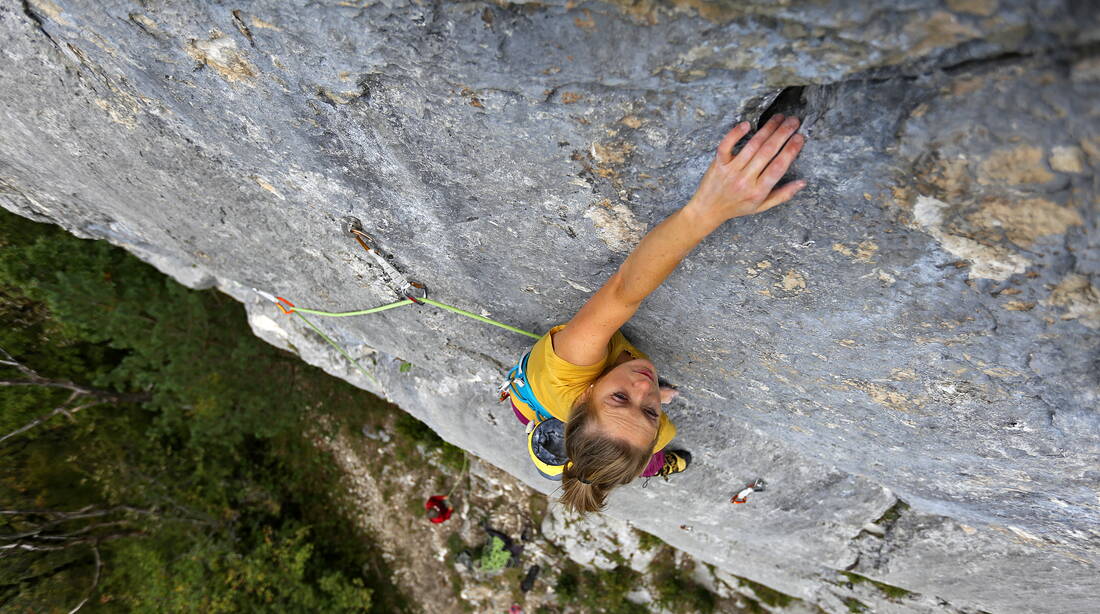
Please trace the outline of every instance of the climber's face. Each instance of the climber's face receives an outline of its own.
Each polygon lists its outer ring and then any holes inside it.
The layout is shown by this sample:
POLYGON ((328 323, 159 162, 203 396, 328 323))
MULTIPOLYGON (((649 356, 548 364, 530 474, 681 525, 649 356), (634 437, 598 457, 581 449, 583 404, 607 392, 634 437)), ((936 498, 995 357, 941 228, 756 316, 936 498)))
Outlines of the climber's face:
POLYGON ((587 391, 587 400, 595 410, 598 427, 608 436, 622 440, 636 448, 650 449, 656 438, 661 411, 660 407, 661 399, 656 370, 652 362, 642 359, 636 359, 619 364, 599 378, 587 391))

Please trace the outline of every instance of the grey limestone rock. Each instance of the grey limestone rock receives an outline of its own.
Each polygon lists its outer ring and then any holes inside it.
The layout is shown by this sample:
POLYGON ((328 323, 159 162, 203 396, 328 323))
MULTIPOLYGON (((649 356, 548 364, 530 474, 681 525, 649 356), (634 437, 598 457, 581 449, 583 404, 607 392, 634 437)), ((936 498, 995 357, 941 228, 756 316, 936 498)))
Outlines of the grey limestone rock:
POLYGON ((836 579, 843 570, 911 591, 916 596, 881 598, 879 611, 1086 612, 1095 608, 1100 517, 1100 244, 1096 168, 1100 163, 1100 13, 1087 1, 947 0, 780 2, 603 2, 261 1, 217 2, 6 0, 0 5, 0 204, 17 213, 122 246, 189 286, 218 288, 245 303, 255 334, 404 407, 448 439, 550 493, 526 459, 521 429, 493 392, 503 371, 526 349, 529 339, 425 306, 316 322, 379 378, 376 386, 294 317, 284 316, 250 288, 272 292, 308 307, 337 311, 373 306, 395 299, 377 266, 346 233, 347 218, 356 218, 400 271, 427 284, 438 299, 539 333, 567 319, 618 265, 642 234, 689 199, 722 136, 735 121, 784 112, 803 116, 808 144, 790 174, 810 183, 794 201, 764 214, 732 221, 703 242, 625 329, 683 393, 668 410, 696 464, 673 481, 621 488, 608 510, 718 568, 834 612, 857 594, 836 579), (770 484, 745 505, 729 505, 729 496, 757 476, 770 484))

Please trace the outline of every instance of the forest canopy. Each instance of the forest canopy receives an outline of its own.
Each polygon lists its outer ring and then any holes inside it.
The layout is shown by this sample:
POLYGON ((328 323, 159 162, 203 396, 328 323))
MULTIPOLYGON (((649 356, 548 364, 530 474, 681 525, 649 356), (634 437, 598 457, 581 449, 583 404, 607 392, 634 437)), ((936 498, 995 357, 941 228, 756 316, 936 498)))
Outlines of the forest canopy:
POLYGON ((389 587, 388 573, 369 540, 354 532, 333 496, 340 476, 307 438, 319 430, 318 414, 357 418, 392 411, 385 402, 302 363, 299 358, 265 344, 250 333, 242 306, 220 292, 188 290, 117 247, 76 238, 55 227, 35 223, 0 210, 0 450, 0 609, 16 612, 123 611, 146 612, 237 612, 260 608, 286 612, 390 612, 404 609, 404 600, 389 587))

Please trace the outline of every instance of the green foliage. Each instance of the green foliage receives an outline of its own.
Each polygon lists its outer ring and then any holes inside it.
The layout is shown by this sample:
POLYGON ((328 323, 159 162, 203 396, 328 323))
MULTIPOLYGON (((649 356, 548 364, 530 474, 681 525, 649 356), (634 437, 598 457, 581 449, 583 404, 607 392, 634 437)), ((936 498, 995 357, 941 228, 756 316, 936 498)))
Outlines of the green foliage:
POLYGON ((863 575, 847 571, 839 572, 846 577, 854 584, 865 583, 872 585, 880 591, 889 599, 896 601, 913 595, 914 593, 906 589, 874 580, 863 575))
POLYGON ((774 608, 783 608, 788 606, 792 603, 797 600, 797 598, 775 590, 763 585, 744 578, 739 578, 739 582, 744 586, 750 588, 759 600, 765 604, 774 608))
POLYGON ((665 543, 658 537, 644 531, 636 530, 638 537, 640 550, 647 551, 662 547, 665 543))
POLYGON ((857 599, 850 597, 844 598, 844 603, 850 613, 855 614, 859 614, 868 610, 868 607, 857 599))
MULTIPOLYGON (((339 470, 302 435, 314 429, 322 411, 336 429, 346 422, 381 421, 393 407, 254 338, 239 304, 218 292, 187 290, 123 251, 103 242, 81 241, 53 227, 36 224, 0 210, 0 346, 46 378, 71 381, 124 399, 86 408, 70 420, 60 415, 0 445, 0 499, 6 508, 58 510, 134 508, 145 512, 119 512, 103 518, 114 524, 85 535, 101 535, 102 576, 97 593, 83 610, 126 608, 144 611, 354 611, 397 612, 408 609, 404 598, 392 590, 391 574, 369 541, 355 531, 334 493, 341 492, 339 470)), ((62 550, 0 559, 0 609, 47 612, 71 610, 92 584, 96 559, 89 543, 62 550)), ((69 390, 36 386, 0 387, 0 437, 67 401, 69 390)), ((47 516, 0 517, 0 537, 14 534, 47 516)), ((84 531, 92 520, 60 525, 62 532, 84 531)), ((0 367, 0 379, 22 378, 14 368, 0 367)))
POLYGON ((105 589, 109 594, 117 586, 118 601, 134 612, 199 611, 213 614, 268 609, 284 612, 369 612, 371 591, 357 578, 350 580, 338 571, 326 571, 310 582, 310 569, 319 564, 308 539, 310 529, 289 524, 277 530, 265 525, 258 535, 246 540, 246 548, 232 547, 225 541, 200 535, 192 539, 166 534, 157 537, 161 540, 168 540, 171 544, 159 544, 152 540, 131 540, 116 550, 116 557, 123 561, 105 589), (187 550, 179 551, 164 546, 185 543, 187 550))
POLYGON ((705 587, 695 582, 689 570, 675 563, 672 549, 666 546, 651 562, 649 569, 655 594, 655 602, 664 609, 680 614, 709 614, 715 610, 717 597, 705 587))
POLYGON ((466 549, 466 545, 458 531, 449 534, 447 538, 447 547, 452 556, 456 556, 466 549))
POLYGON ((416 494, 414 494, 407 499, 405 506, 408 513, 414 517, 424 517, 428 512, 425 507, 425 499, 416 494))
POLYGON ((555 585, 555 593, 561 604, 577 606, 581 612, 612 614, 644 614, 649 611, 645 606, 628 601, 625 596, 635 587, 641 583, 642 575, 625 566, 619 566, 611 571, 583 569, 571 561, 567 561, 555 585))
POLYGON ((18 613, 29 612, 56 613, 65 614, 81 601, 92 583, 94 561, 89 550, 74 548, 31 557, 23 556, 6 556, 0 563, 0 611, 18 613))
POLYGON ((499 571, 505 567, 511 558, 511 552, 505 549, 505 542, 498 537, 493 536, 490 540, 483 548, 480 556, 477 562, 477 566, 481 571, 491 573, 499 571))
POLYGON ((629 562, 619 551, 615 550, 610 551, 604 550, 599 551, 611 562, 618 566, 627 566, 629 562))
POLYGON ((399 372, 401 373, 405 373, 412 369, 412 364, 408 362, 402 362, 402 363, 399 367, 399 372))
POLYGON ((441 464, 456 471, 461 471, 464 465, 465 455, 462 449, 446 442, 427 425, 406 413, 401 412, 395 421, 394 428, 396 432, 397 446, 400 452, 399 457, 406 462, 410 462, 415 456, 414 446, 421 446, 427 454, 438 454, 441 464))
POLYGON ((654 579, 654 586, 656 594, 656 602, 663 607, 673 612, 682 613, 693 613, 708 614, 714 611, 716 603, 716 596, 703 586, 696 583, 686 573, 680 572, 663 575, 654 579))
POLYGON ((886 510, 880 518, 874 521, 874 524, 882 526, 891 526, 899 519, 902 514, 911 507, 899 498, 891 507, 886 510))

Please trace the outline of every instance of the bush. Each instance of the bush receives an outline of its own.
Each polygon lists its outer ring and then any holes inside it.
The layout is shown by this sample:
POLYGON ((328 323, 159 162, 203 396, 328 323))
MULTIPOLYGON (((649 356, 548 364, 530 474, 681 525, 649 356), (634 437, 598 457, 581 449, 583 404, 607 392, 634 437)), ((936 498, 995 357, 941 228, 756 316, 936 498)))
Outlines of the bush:
POLYGON ((649 565, 655 593, 655 602, 662 607, 678 614, 709 614, 715 610, 717 597, 705 587, 695 582, 690 573, 691 569, 677 565, 673 557, 673 550, 669 547, 665 546, 649 565))
MULTIPOLYGON (((425 424, 407 413, 401 412, 395 421, 394 428, 398 438, 399 444, 407 442, 413 445, 422 445, 427 453, 435 453, 439 455, 441 464, 456 471, 461 471, 465 461, 465 454, 463 450, 443 440, 438 434, 425 424)), ((407 461, 412 458, 410 449, 405 448, 399 456, 407 461)))
POLYGON ((505 549, 505 544, 503 540, 493 535, 490 540, 483 548, 479 559, 476 564, 481 571, 489 573, 500 571, 507 565, 511 558, 511 553, 505 549))
POLYGON ((555 585, 555 594, 562 605, 574 605, 584 612, 611 614, 644 614, 649 611, 645 606, 628 601, 625 596, 635 587, 641 585, 642 575, 628 567, 619 566, 610 571, 582 569, 575 562, 567 561, 555 585))
POLYGON ((118 593, 118 602, 134 612, 201 611, 212 614, 270 609, 282 612, 368 612, 371 602, 371 593, 358 577, 350 580, 338 571, 323 571, 314 583, 309 580, 309 568, 324 565, 313 553, 314 548, 309 539, 309 529, 288 524, 280 529, 265 526, 243 548, 230 548, 226 541, 203 536, 187 539, 165 534, 158 536, 168 544, 159 544, 154 540, 131 540, 115 552, 116 568, 104 590, 107 594, 118 593), (189 547, 183 551, 173 550, 182 543, 189 547))

